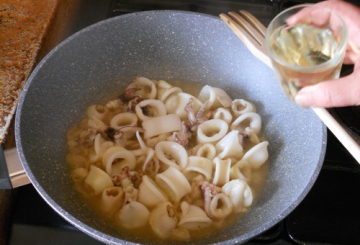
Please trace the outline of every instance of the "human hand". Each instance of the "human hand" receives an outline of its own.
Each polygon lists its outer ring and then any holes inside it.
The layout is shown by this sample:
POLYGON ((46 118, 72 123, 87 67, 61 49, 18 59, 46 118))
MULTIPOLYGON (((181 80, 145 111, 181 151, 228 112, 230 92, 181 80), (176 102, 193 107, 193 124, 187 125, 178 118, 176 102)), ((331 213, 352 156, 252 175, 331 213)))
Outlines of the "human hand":
MULTIPOLYGON (((331 8, 341 16, 346 24, 348 29, 349 40, 344 59, 344 64, 354 64, 354 69, 353 73, 345 77, 322 82, 315 85, 307 86, 300 90, 295 98, 295 102, 300 105, 306 107, 330 107, 353 106, 360 105, 360 22, 360 8, 346 2, 337 0, 333 0, 329 1, 325 1, 317 4, 326 7, 331 8)), ((321 21, 325 18, 332 18, 329 16, 321 16, 321 13, 316 13, 307 11, 303 11, 288 19, 288 24, 291 25, 304 20, 306 17, 306 22, 321 25, 321 21)))

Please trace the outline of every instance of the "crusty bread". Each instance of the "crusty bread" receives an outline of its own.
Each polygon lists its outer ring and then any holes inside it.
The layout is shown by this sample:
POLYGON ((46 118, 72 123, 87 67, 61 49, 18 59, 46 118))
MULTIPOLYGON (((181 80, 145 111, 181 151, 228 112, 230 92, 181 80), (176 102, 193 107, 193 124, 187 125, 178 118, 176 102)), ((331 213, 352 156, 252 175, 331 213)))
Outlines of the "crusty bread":
POLYGON ((17 102, 23 87, 35 64, 41 45, 53 18, 58 4, 57 0, 0 0, 0 145, 3 144, 11 121, 15 112, 17 102))

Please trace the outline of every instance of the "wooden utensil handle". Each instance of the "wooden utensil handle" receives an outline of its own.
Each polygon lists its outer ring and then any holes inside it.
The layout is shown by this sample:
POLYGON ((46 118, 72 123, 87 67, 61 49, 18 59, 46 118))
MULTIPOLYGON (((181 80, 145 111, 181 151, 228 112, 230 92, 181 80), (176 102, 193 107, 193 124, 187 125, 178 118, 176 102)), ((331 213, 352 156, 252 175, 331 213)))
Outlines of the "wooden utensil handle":
POLYGON ((312 108, 313 110, 317 115, 323 122, 327 127, 344 146, 355 159, 359 164, 360 162, 360 147, 356 142, 348 133, 330 113, 324 108, 312 108))

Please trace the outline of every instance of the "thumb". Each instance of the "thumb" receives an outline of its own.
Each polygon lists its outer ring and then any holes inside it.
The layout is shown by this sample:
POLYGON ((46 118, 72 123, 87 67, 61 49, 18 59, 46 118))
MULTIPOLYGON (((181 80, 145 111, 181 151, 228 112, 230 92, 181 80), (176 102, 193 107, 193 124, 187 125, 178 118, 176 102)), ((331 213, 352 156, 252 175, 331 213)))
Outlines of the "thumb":
POLYGON ((360 71, 352 73, 351 75, 339 79, 322 82, 318 84, 310 86, 305 87, 299 91, 295 98, 295 102, 301 106, 308 107, 327 107, 325 108, 334 107, 351 106, 360 105, 360 71))

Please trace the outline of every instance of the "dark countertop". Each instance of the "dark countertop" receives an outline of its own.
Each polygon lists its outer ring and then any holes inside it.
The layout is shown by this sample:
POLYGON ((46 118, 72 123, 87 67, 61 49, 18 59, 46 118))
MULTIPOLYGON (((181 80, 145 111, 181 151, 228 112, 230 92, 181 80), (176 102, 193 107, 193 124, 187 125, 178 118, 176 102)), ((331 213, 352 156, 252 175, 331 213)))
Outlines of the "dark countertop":
POLYGON ((8 226, 15 203, 17 190, 13 189, 14 190, 0 190, 0 245, 5 245, 9 237, 9 226, 8 226))

